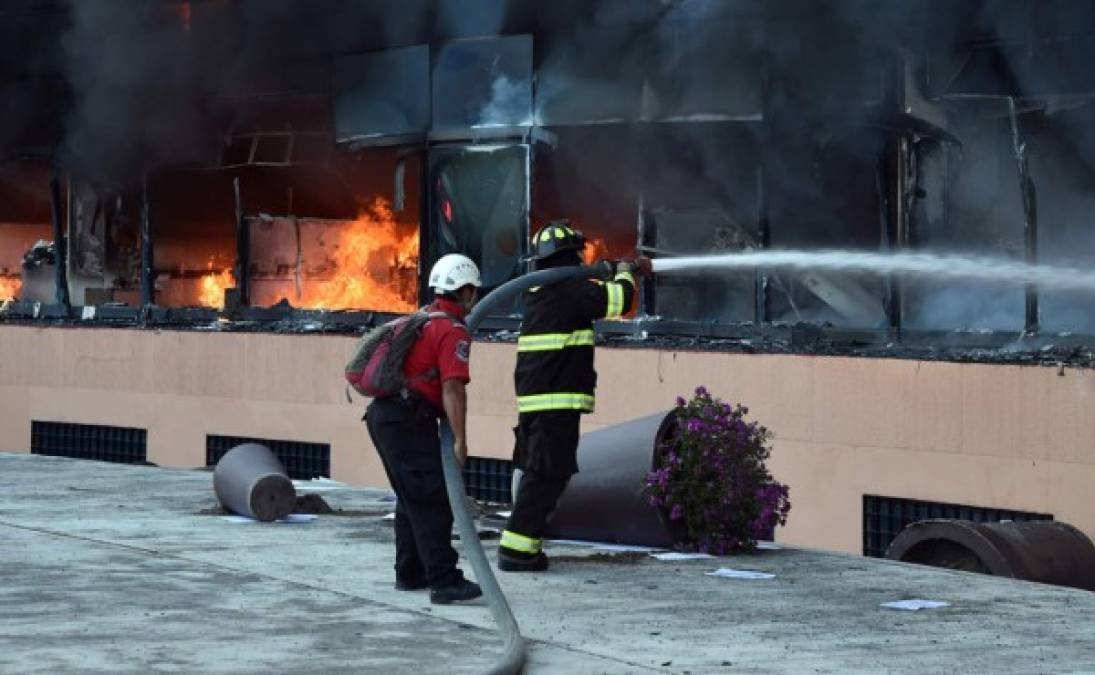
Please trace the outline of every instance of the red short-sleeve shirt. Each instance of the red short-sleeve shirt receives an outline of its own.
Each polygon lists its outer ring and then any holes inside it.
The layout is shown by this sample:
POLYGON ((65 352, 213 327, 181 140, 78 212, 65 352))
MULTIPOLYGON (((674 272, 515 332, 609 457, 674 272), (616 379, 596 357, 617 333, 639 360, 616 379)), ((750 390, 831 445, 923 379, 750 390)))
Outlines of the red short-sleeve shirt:
MULTIPOLYGON (((470 357, 471 339, 466 327, 447 318, 430 320, 423 328, 421 337, 410 350, 404 363, 404 375, 411 381, 410 389, 422 395, 434 405, 439 412, 443 412, 442 383, 453 378, 466 383, 470 381, 470 357), (436 368, 440 377, 414 381, 415 378, 431 370, 436 368)), ((431 312, 445 312, 463 320, 464 310, 459 304, 440 297, 426 309, 431 312)))

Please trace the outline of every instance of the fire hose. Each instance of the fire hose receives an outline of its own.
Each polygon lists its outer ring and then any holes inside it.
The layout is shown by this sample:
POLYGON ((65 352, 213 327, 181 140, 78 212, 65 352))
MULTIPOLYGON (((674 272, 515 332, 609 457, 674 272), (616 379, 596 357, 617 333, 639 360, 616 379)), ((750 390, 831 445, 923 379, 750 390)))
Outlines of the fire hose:
MULTIPOLYGON (((453 514, 466 555, 486 598, 495 622, 502 634, 504 644, 502 656, 489 672, 500 675, 509 675, 520 672, 525 662, 525 642, 513 613, 494 575, 479 539, 477 528, 466 506, 465 485, 453 451, 454 440, 450 426, 445 421, 441 427, 441 453, 447 493, 453 514)), ((569 279, 599 277, 605 272, 601 266, 574 266, 549 269, 528 274, 507 282, 485 296, 468 315, 465 322, 469 332, 473 333, 490 311, 514 299, 518 294, 532 287, 546 285, 569 279)))

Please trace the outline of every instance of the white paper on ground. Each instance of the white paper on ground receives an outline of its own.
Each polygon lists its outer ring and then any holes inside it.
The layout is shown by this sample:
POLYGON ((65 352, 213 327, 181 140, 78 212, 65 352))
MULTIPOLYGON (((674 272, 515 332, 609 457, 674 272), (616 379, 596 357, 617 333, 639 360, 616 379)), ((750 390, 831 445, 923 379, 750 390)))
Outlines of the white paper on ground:
POLYGON ((297 491, 324 491, 348 488, 347 484, 327 478, 322 477, 310 480, 292 480, 294 487, 297 491))
MULTIPOLYGON (((273 522, 280 523, 286 523, 290 524, 311 522, 319 517, 314 514, 291 514, 286 517, 273 522)), ((226 521, 234 523, 256 523, 261 521, 240 515, 232 515, 221 517, 226 521)))
POLYGON ((668 552, 662 553, 651 553, 651 556, 662 561, 679 561, 690 560, 711 559, 715 557, 711 554, 703 553, 668 552))
POLYGON ((604 551, 621 552, 653 552, 662 551, 663 549, 652 547, 628 545, 615 544, 604 542, 600 542, 560 539, 546 540, 550 544, 578 546, 593 548, 604 551))
POLYGON ((494 514, 500 517, 504 518, 508 518, 507 519, 511 516, 511 511, 499 511, 494 514))
POLYGON ((942 601, 937 601, 917 599, 904 600, 882 603, 882 607, 902 610, 915 611, 922 609, 931 609, 950 606, 950 603, 942 601))
POLYGON ((761 550, 781 550, 779 546, 772 542, 765 541, 761 541, 757 543, 756 549, 761 550))
POLYGON ((393 512, 385 515, 380 519, 384 520, 395 520, 396 516, 397 515, 393 512))
POLYGON ((707 576, 711 576, 740 579, 770 579, 775 578, 775 574, 754 571, 731 569, 733 568, 720 568, 714 571, 705 573, 707 576))

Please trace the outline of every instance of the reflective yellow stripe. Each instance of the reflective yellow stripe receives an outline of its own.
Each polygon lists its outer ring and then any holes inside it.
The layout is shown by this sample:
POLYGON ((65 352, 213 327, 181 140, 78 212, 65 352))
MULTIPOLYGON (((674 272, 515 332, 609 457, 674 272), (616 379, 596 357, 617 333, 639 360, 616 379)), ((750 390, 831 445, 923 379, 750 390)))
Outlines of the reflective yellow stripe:
POLYGON ((633 276, 630 272, 619 272, 615 275, 614 280, 616 282, 620 282, 625 281, 630 283, 634 288, 635 284, 635 280, 633 276))
POLYGON ((554 227, 554 237, 557 239, 564 239, 566 236, 566 232, 560 227, 554 227))
POLYGON ((623 313, 624 295, 622 286, 616 283, 606 283, 605 287, 608 296, 607 309, 605 315, 606 318, 620 317, 623 313))
POLYGON ((518 341, 518 352, 549 351, 556 351, 575 346, 593 346, 595 342, 595 336, 593 330, 581 330, 570 333, 560 333, 519 336, 518 341))
POLYGON ((545 394, 518 396, 518 412, 538 412, 556 410, 577 410, 590 412, 594 410, 595 399, 592 395, 576 393, 551 393, 545 394))
POLYGON ((508 530, 503 530, 500 539, 500 546, 519 552, 531 554, 536 554, 540 552, 542 547, 542 540, 538 539, 530 538, 508 530))

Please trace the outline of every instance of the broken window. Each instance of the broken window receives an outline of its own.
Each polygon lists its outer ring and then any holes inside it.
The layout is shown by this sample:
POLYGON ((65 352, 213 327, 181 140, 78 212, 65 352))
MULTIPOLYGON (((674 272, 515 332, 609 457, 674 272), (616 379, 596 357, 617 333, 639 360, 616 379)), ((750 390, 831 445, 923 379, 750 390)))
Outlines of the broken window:
MULTIPOLYGON (((659 257, 729 254, 763 247, 761 179, 753 130, 745 125, 730 123, 656 124, 644 128, 643 163, 644 243, 652 254, 659 257)), ((754 271, 719 271, 707 269, 693 274, 670 275, 656 278, 653 313, 667 319, 736 323, 756 321, 757 276, 754 271)))
POLYGON ((334 60, 334 108, 336 139, 340 142, 371 141, 386 137, 424 134, 430 125, 429 48, 426 44, 398 49, 339 57, 334 60))
MULTIPOLYGON (((148 193, 153 250, 152 277, 155 291, 153 303, 161 307, 196 307, 223 308, 225 290, 236 286, 233 272, 237 257, 237 231, 234 214, 233 186, 229 175, 217 172, 199 171, 172 171, 159 174, 150 183, 148 193)), ((139 250, 135 258, 139 265, 139 250)))
MULTIPOLYGON (((932 151, 925 147, 919 170, 924 194, 921 214, 915 215, 910 232, 910 243, 914 248, 942 254, 1008 258, 1020 261, 1025 257, 1023 208, 1019 187, 1019 174, 1014 152, 1011 125, 1006 102, 999 100, 983 102, 957 102, 948 104, 949 130, 961 143, 961 148, 946 146, 932 151), (943 191, 943 201, 938 200, 939 191, 943 191)), ((903 280, 903 326, 915 329, 948 330, 1023 330, 1025 323, 1025 292, 1022 285, 950 280, 940 281, 920 277, 903 280)))
POLYGON ((468 130, 474 130, 477 135, 496 129, 532 126, 532 37, 528 35, 459 40, 445 43, 436 48, 432 77, 432 133, 439 137, 467 137, 468 130))
POLYGON ((49 198, 49 166, 43 163, 25 162, 11 162, 0 165, 0 301, 15 299, 37 302, 53 302, 55 298, 52 245, 53 236, 49 198))
POLYGON ((474 145, 456 147, 437 147, 430 150, 430 183, 432 191, 430 221, 431 240, 429 244, 430 262, 448 253, 460 253, 468 256, 480 267, 484 294, 524 272, 528 232, 528 145, 474 145))
POLYGON ((623 125, 597 125, 552 128, 553 145, 540 144, 534 148, 534 176, 532 184, 534 210, 533 231, 551 220, 565 218, 585 235, 588 242, 585 254, 585 262, 634 256, 638 243, 638 220, 641 209, 637 144, 634 128, 623 125))
POLYGON ((648 31, 640 31, 634 26, 588 26, 559 33, 537 36, 536 119, 539 125, 599 124, 638 121, 642 106, 643 77, 649 57, 649 40, 644 38, 648 31))
POLYGON ((253 181, 241 187, 249 236, 250 302, 256 306, 270 306, 283 301, 294 307, 317 309, 362 309, 398 312, 414 311, 418 297, 419 221, 417 202, 418 156, 400 158, 393 148, 373 148, 338 156, 332 169, 321 173, 307 172, 308 180, 294 179, 292 186, 282 183, 285 198, 278 200, 269 184, 260 187, 253 181), (402 200, 394 200, 396 169, 401 161, 405 169, 398 173, 411 185, 403 187, 402 200))
MULTIPOLYGON (((853 124, 828 129, 825 137, 804 147, 790 140, 769 152, 765 175, 770 224, 770 241, 772 248, 799 249, 886 250, 890 226, 885 211, 886 174, 884 160, 884 141, 876 129, 853 124)), ((881 275, 811 269, 800 273, 774 269, 767 272, 767 311, 770 321, 790 323, 827 323, 841 327, 874 328, 886 326, 885 284, 881 275)))
MULTIPOLYGON (((1037 189, 1037 259, 1040 264, 1090 269, 1095 263, 1095 184, 1095 105, 1090 100, 1059 101, 1037 113, 1025 128, 1030 140, 1028 151, 1031 179, 1037 189)), ((1095 333, 1095 312, 1091 311, 1092 293, 1038 288, 1039 325, 1045 331, 1095 333)))

